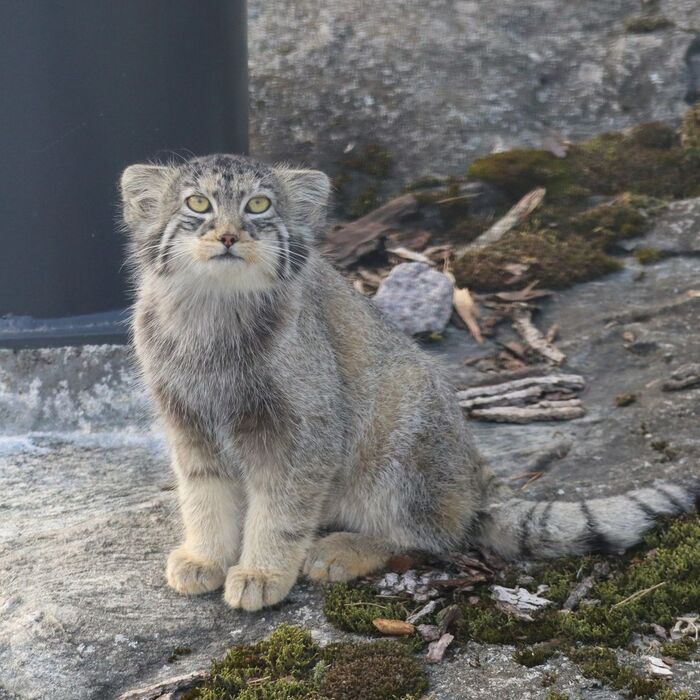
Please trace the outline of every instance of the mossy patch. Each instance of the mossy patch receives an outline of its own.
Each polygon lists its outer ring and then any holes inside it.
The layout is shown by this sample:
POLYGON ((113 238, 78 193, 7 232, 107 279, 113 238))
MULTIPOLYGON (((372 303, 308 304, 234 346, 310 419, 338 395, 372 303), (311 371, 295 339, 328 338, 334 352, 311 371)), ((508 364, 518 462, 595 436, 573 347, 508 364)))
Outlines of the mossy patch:
POLYGON ((426 675, 420 664, 403 645, 393 642, 331 644, 323 649, 313 641, 308 633, 300 628, 288 625, 280 625, 267 640, 248 645, 239 645, 230 649, 222 660, 213 662, 209 676, 202 684, 185 694, 184 700, 416 700, 427 687, 426 675))
POLYGON ((539 645, 528 646, 517 649, 513 655, 514 660, 518 663, 527 667, 534 667, 543 664, 557 653, 558 650, 556 645, 552 643, 537 644, 539 645))
POLYGON ((379 596, 370 586, 342 584, 336 584, 326 588, 324 592, 324 604, 323 611, 328 620, 337 627, 345 631, 368 634, 378 634, 377 630, 371 622, 377 618, 404 620, 408 616, 407 601, 399 599, 392 599, 379 596))
POLYGON ((390 153, 379 144, 371 143, 342 155, 338 161, 338 171, 333 180, 333 186, 336 194, 335 201, 342 218, 356 219, 364 215, 381 205, 387 193, 384 185, 391 172, 393 160, 390 153))
MULTIPOLYGON (((529 266, 520 281, 525 284, 537 278, 542 286, 560 288, 604 275, 620 268, 617 244, 622 239, 643 235, 649 227, 651 216, 668 200, 700 196, 700 109, 696 105, 686 115, 681 133, 661 122, 641 124, 623 133, 607 133, 569 147, 564 158, 544 150, 519 149, 490 155, 473 161, 467 175, 483 181, 505 192, 513 203, 536 187, 545 187, 546 193, 543 205, 498 242, 474 252, 467 252, 455 261, 454 270, 458 283, 485 292, 502 289, 511 276, 505 267, 514 263, 524 263, 529 266)), ((652 262, 651 255, 640 254, 644 262, 652 262)))
POLYGON ((638 262, 643 265, 651 265, 664 259, 666 255, 663 251, 650 247, 639 247, 634 250, 634 255, 638 262))
POLYGON ((576 662, 584 676, 600 680, 609 686, 617 690, 624 691, 627 697, 653 698, 664 688, 665 684, 661 679, 646 677, 630 667, 622 665, 618 662, 616 654, 613 650, 601 647, 584 647, 571 652, 572 659, 576 662))
POLYGON ((690 637, 683 637, 677 640, 665 643, 661 645, 661 651, 663 655, 682 660, 688 660, 698 651, 698 642, 690 637))
MULTIPOLYGON (((558 649, 571 655, 577 663, 584 664, 586 672, 627 693, 638 692, 641 697, 680 698, 684 695, 663 695, 667 688, 662 680, 647 678, 619 664, 612 648, 627 646, 635 633, 649 633, 652 623, 670 627, 679 616, 700 608, 700 515, 693 514, 680 518, 663 520, 655 530, 646 535, 641 546, 621 557, 594 555, 566 558, 534 566, 529 570, 533 591, 536 584, 545 584, 549 587, 545 594, 555 605, 533 613, 533 622, 517 619, 497 607, 490 595, 488 584, 483 584, 467 595, 455 593, 449 602, 458 606, 460 613, 453 629, 457 643, 472 640, 485 643, 516 645, 515 659, 527 665, 541 663, 558 649), (599 577, 577 609, 571 612, 562 612, 558 609, 581 581, 597 571, 599 577)), ((377 617, 405 618, 416 605, 407 599, 379 597, 372 586, 339 584, 326 589, 324 611, 333 623, 346 630, 375 633, 371 621, 377 617)), ((503 583, 513 586, 521 571, 514 569, 503 575, 503 583)), ((686 649, 686 642, 676 648, 680 654, 686 649)), ((421 622, 434 622, 432 617, 421 622)))
POLYGON ((625 30, 629 33, 650 33, 674 26, 673 22, 669 19, 661 15, 639 15, 628 18, 625 22, 625 30))

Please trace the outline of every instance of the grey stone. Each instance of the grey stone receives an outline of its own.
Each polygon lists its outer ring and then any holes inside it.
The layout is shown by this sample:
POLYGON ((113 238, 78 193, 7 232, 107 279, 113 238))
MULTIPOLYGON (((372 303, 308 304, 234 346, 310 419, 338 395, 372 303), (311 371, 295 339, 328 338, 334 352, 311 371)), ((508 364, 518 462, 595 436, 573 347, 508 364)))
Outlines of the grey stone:
POLYGON ((640 13, 639 0, 572 2, 557 0, 504 0, 495 3, 472 0, 388 0, 370 5, 364 0, 270 0, 249 3, 251 153, 266 159, 304 162, 337 175, 344 152, 359 153, 365 143, 378 143, 394 157, 395 165, 391 178, 394 186, 430 172, 461 173, 473 157, 514 146, 542 146, 556 136, 576 140, 650 120, 678 121, 689 101, 700 92, 700 39, 692 43, 700 25, 700 6, 696 0, 663 0, 659 10, 672 26, 646 34, 627 32, 624 22, 640 13))
POLYGON ((693 254, 700 255, 700 198, 671 202, 665 211, 659 216, 650 232, 642 238, 635 242, 635 247, 648 247, 672 254, 693 254))
POLYGON ((425 263, 412 263, 398 264, 382 282, 373 300, 377 307, 397 326, 410 335, 443 331, 448 323, 452 309, 453 283, 447 276, 435 270, 425 263))

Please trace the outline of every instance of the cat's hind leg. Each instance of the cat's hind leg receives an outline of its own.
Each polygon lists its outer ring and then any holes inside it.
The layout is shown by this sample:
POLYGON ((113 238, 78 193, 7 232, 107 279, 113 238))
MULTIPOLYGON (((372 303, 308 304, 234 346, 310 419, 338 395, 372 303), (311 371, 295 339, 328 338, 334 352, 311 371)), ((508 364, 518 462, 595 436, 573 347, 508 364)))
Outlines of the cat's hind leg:
POLYGON ((307 556, 303 569, 304 574, 311 579, 322 582, 336 582, 347 581, 370 573, 384 567, 392 556, 399 551, 397 545, 386 539, 360 533, 346 532, 335 532, 319 539, 313 544, 307 556))

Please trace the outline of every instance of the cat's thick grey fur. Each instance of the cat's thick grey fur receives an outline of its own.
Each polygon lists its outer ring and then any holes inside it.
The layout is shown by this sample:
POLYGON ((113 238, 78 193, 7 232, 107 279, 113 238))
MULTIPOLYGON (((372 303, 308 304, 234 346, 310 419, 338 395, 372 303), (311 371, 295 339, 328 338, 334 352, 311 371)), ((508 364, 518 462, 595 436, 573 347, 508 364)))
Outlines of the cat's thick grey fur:
POLYGON ((211 156, 177 164, 130 166, 122 176, 123 209, 137 289, 133 333, 141 369, 165 425, 177 477, 185 534, 183 544, 170 554, 166 571, 170 585, 184 593, 201 593, 224 585, 228 604, 253 611, 284 599, 301 571, 316 580, 347 580, 381 567, 392 554, 413 548, 438 552, 474 544, 492 549, 505 557, 554 556, 600 548, 616 551, 634 544, 659 514, 677 514, 693 508, 693 497, 681 487, 663 483, 622 496, 575 503, 528 501, 513 497, 493 475, 474 446, 450 386, 432 360, 382 317, 369 300, 354 291, 314 249, 315 236, 322 227, 330 185, 322 172, 269 167, 244 157, 211 156), (194 193, 209 198, 212 210, 200 215, 188 209, 185 200, 194 193), (268 197, 270 209, 257 215, 245 210, 252 196, 268 197), (236 241, 229 249, 222 241, 227 234, 236 241))

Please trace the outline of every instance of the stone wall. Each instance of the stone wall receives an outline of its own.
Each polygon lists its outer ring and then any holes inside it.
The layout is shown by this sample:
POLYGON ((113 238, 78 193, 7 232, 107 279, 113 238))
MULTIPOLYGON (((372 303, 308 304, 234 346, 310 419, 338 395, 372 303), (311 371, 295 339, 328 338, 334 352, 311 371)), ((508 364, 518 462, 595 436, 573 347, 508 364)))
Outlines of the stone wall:
POLYGON ((562 137, 575 139, 653 119, 676 121, 689 102, 700 94, 700 4, 695 0, 609 0, 384 0, 380 3, 361 0, 249 0, 251 154, 267 159, 289 159, 339 174, 344 154, 361 154, 366 144, 378 144, 393 157, 386 187, 393 188, 424 173, 461 172, 474 156, 519 145, 540 146, 562 137))

